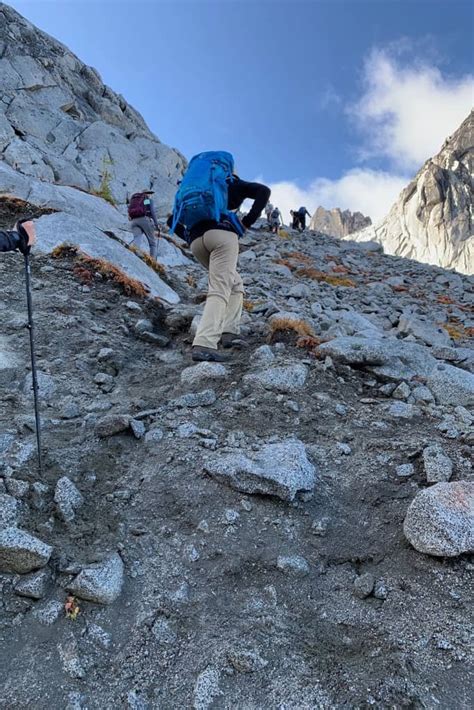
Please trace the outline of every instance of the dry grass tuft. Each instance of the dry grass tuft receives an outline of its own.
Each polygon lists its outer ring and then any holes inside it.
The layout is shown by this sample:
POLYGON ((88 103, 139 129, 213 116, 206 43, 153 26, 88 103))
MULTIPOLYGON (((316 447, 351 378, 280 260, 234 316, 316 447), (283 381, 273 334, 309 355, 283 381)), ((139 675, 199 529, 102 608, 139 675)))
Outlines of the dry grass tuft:
POLYGON ((129 277, 123 270, 104 259, 88 257, 84 254, 79 257, 83 265, 87 266, 95 272, 100 274, 105 280, 113 282, 120 286, 124 293, 129 296, 136 296, 140 298, 147 298, 147 291, 144 285, 136 279, 129 277))
POLYGON ((269 342, 273 342, 280 338, 294 342, 296 338, 307 337, 315 337, 312 328, 304 319, 295 320, 283 317, 272 320, 269 327, 269 342))
POLYGON ((136 247, 130 245, 128 249, 140 258, 156 273, 161 276, 166 276, 166 271, 163 265, 161 264, 147 253, 141 250, 136 247))
POLYGON ((188 274, 186 278, 186 281, 188 285, 192 288, 196 288, 197 284, 195 277, 191 274, 188 274))
POLYGON ((277 259, 273 260, 273 263, 285 266, 291 270, 293 270, 297 267, 288 259, 284 258, 279 258, 281 259, 277 259))
POLYGON ((474 328, 470 327, 466 328, 462 323, 457 320, 453 319, 441 325, 448 333, 453 340, 462 340, 474 337, 474 328))
POLYGON ((337 275, 327 274, 312 267, 304 267, 297 270, 296 275, 326 283, 332 286, 337 287, 356 287, 357 284, 351 279, 347 277, 337 275))
POLYGON ((300 263, 309 265, 313 263, 313 259, 309 256, 301 252, 295 251, 287 254, 286 256, 293 261, 299 262, 300 263))
POLYGON ((70 257, 74 257, 78 255, 79 250, 77 246, 67 243, 63 243, 54 248, 51 253, 52 258, 56 259, 70 257))
POLYGON ((105 280, 115 282, 127 296, 136 296, 140 298, 146 298, 148 293, 144 285, 139 281, 128 276, 123 270, 104 259, 91 257, 81 252, 77 246, 72 245, 65 243, 55 248, 52 253, 52 258, 73 258, 76 262, 73 272, 75 276, 84 283, 89 285, 97 274, 100 274, 105 280))
POLYGON ((321 338, 313 335, 314 336, 301 336, 297 339, 296 344, 297 347, 303 349, 310 350, 310 351, 315 349, 325 341, 321 338))

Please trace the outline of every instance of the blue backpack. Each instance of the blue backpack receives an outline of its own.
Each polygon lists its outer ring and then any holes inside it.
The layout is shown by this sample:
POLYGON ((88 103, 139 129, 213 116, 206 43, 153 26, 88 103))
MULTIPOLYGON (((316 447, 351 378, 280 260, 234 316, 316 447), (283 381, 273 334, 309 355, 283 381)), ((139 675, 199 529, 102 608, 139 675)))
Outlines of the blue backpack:
POLYGON ((235 214, 227 210, 228 198, 228 184, 233 178, 234 162, 233 157, 230 153, 223 151, 207 151, 193 157, 183 178, 175 197, 173 212, 173 221, 171 227, 172 234, 178 223, 182 224, 186 229, 187 233, 199 222, 207 220, 221 221, 223 218, 230 222, 240 237, 243 233, 243 229, 235 214))

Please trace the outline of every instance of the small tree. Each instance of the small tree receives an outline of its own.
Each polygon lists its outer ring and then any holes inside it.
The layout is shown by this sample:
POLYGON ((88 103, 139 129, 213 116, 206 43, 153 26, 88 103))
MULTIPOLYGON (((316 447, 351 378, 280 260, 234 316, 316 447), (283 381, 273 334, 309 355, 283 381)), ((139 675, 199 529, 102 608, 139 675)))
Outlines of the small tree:
POLYGON ((114 198, 111 191, 111 181, 114 176, 109 167, 113 165, 113 161, 108 155, 104 155, 102 160, 101 181, 98 189, 91 191, 96 195, 104 199, 114 206, 116 205, 114 198))

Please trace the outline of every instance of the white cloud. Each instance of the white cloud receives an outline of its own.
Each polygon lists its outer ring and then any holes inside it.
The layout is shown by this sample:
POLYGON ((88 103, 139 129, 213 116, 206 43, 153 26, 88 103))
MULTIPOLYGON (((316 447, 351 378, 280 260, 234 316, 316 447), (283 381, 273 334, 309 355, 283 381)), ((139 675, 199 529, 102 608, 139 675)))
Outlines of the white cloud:
POLYGON ((306 188, 302 188, 291 182, 282 182, 270 185, 272 192, 271 200, 273 204, 278 205, 287 223, 290 218, 290 210, 305 205, 311 214, 321 205, 328 209, 336 207, 353 211, 359 211, 376 221, 384 217, 401 190, 407 183, 408 177, 367 169, 353 169, 337 180, 331 180, 324 178, 317 178, 306 188))
POLYGON ((354 118, 365 137, 365 144, 361 152, 364 157, 385 157, 390 159, 396 167, 405 171, 419 168, 424 161, 439 151, 446 137, 453 133, 469 113, 474 100, 474 77, 470 75, 454 78, 443 76, 438 68, 413 60, 410 66, 402 66, 399 59, 388 51, 373 50, 365 63, 364 78, 365 90, 360 100, 348 109, 348 114, 354 118))
MULTIPOLYGON (((470 111, 474 96, 474 77, 470 75, 454 78, 443 76, 437 67, 412 59, 410 64, 402 64, 401 57, 411 47, 403 42, 384 50, 373 50, 364 65, 362 97, 356 103, 346 108, 347 114, 355 123, 362 136, 362 141, 358 151, 363 166, 347 171, 338 179, 315 178, 306 189, 290 181, 272 185, 272 202, 280 207, 286 222, 290 219, 289 210, 304 204, 311 213, 320 205, 326 208, 338 207, 362 212, 376 222, 384 217, 402 189, 426 160, 439 151, 445 139, 455 131, 470 111), (367 166, 371 158, 389 160, 389 171, 374 170, 367 166)), ((323 95, 323 104, 335 103, 332 90, 323 95)))

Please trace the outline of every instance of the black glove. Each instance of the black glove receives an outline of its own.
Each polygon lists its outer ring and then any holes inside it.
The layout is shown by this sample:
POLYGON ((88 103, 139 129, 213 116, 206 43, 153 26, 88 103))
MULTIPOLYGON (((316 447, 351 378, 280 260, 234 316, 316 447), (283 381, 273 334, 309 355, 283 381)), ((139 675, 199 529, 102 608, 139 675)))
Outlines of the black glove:
POLYGON ((30 218, 18 221, 16 227, 19 237, 19 243, 18 248, 22 254, 27 255, 31 252, 31 245, 29 245, 29 237, 26 231, 22 226, 22 222, 29 221, 30 218))

